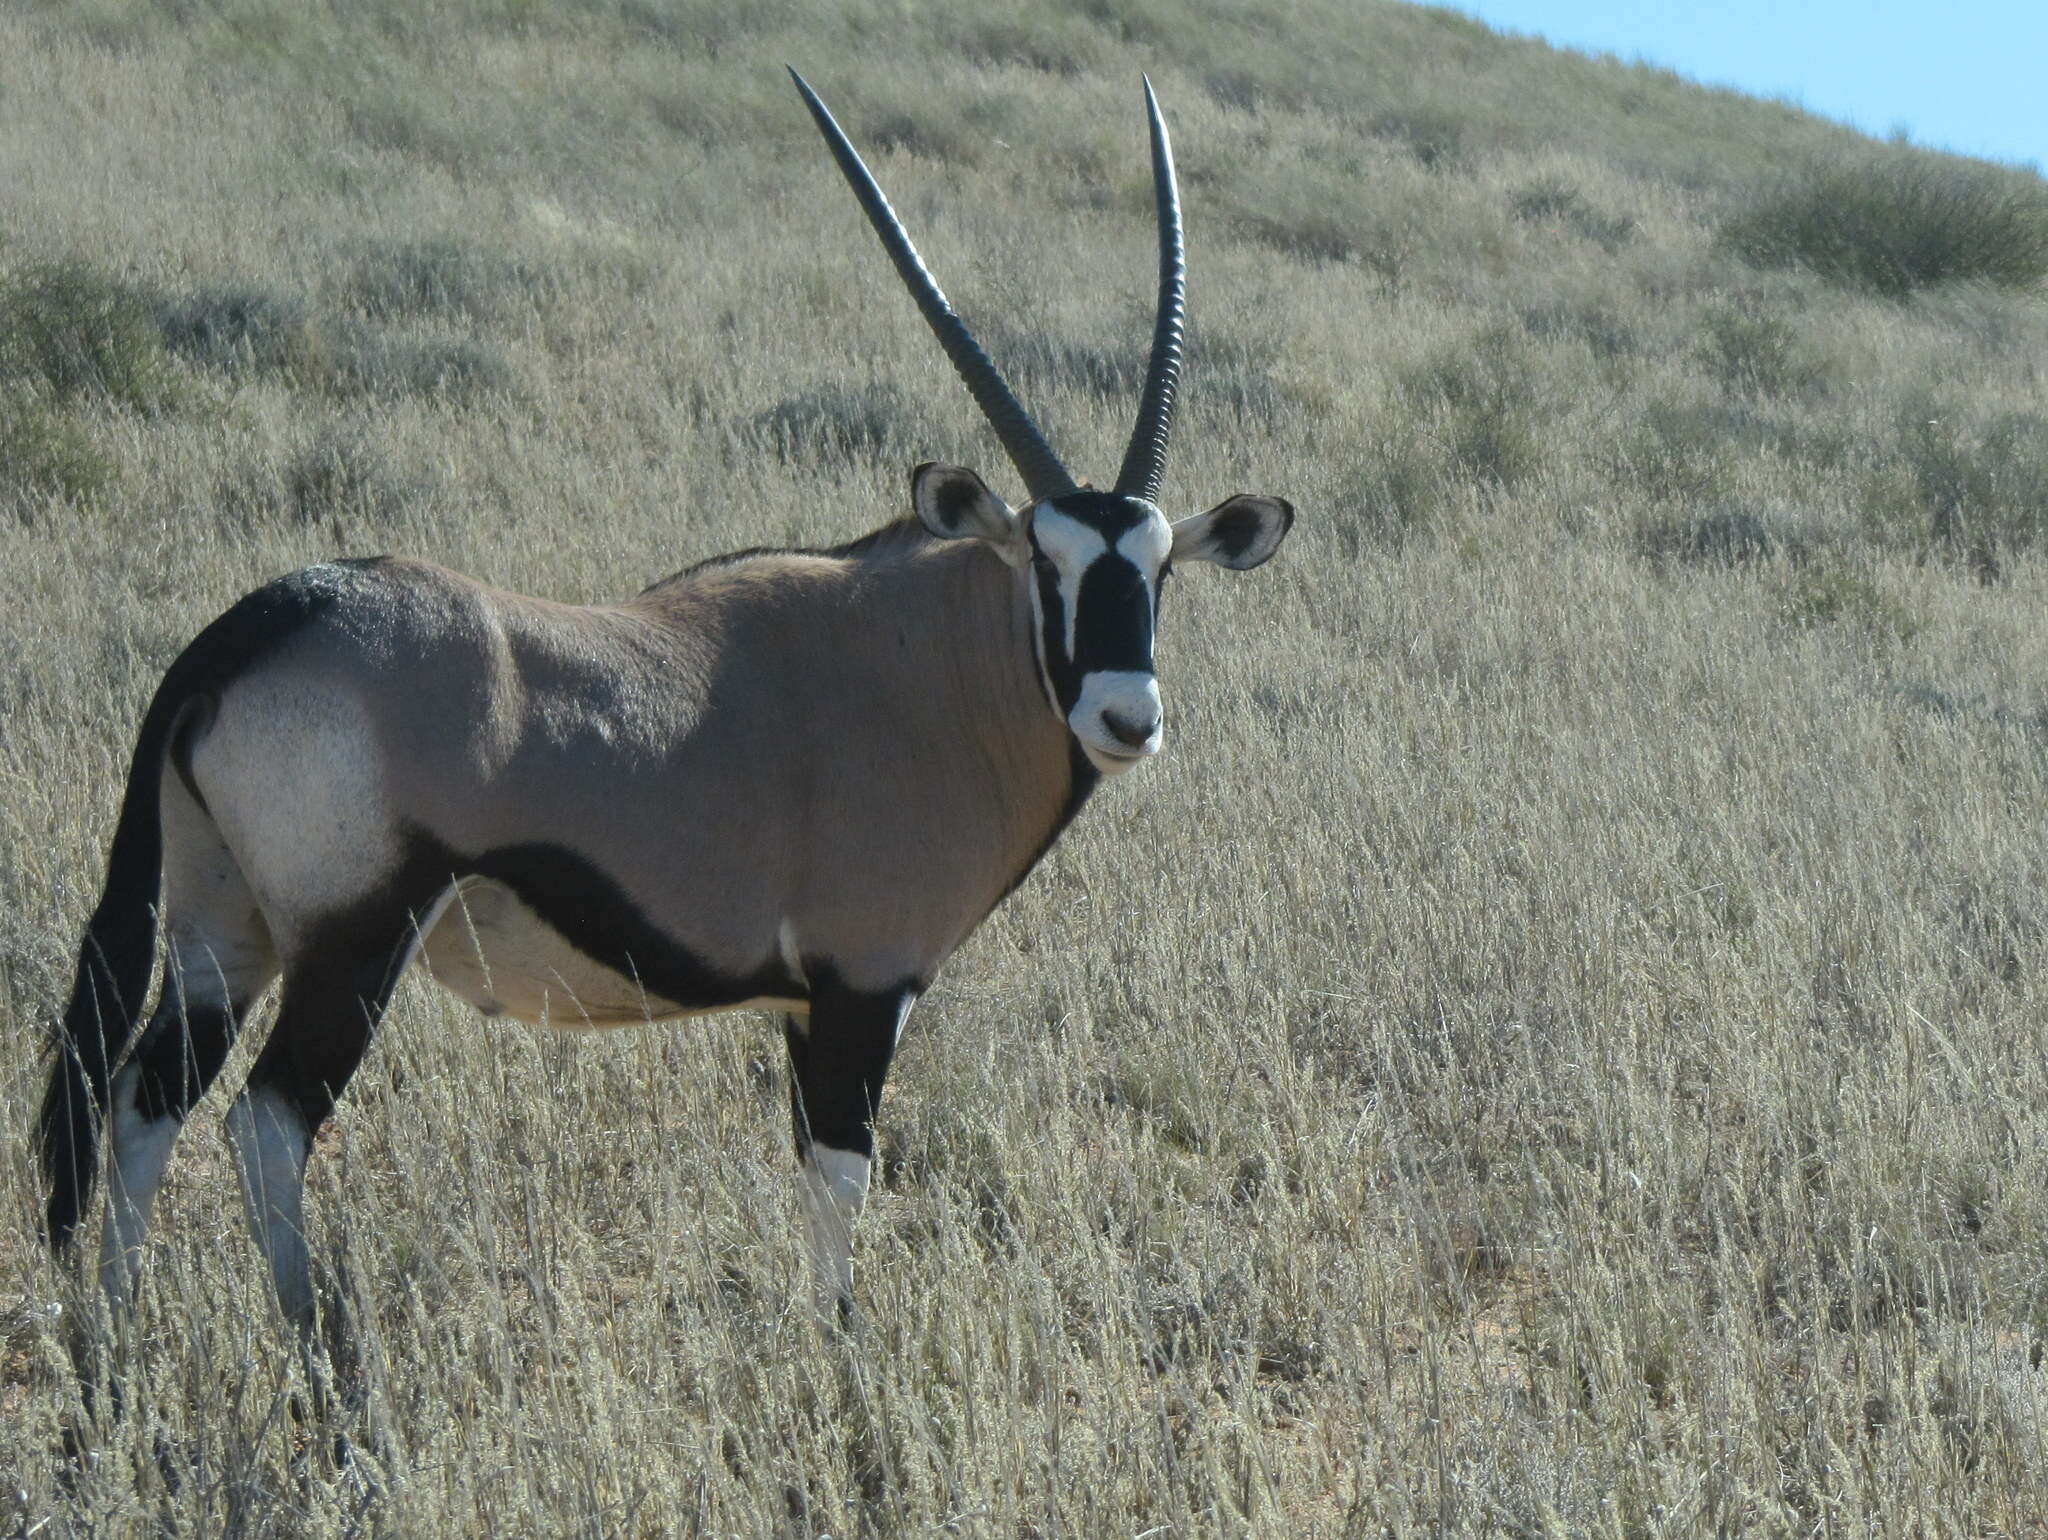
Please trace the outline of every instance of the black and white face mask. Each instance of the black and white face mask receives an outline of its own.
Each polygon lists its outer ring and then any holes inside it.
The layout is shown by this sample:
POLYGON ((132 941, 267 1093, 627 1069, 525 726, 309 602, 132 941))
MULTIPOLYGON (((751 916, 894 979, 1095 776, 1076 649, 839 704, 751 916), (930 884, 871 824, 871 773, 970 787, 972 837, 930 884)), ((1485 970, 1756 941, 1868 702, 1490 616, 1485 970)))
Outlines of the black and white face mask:
POLYGON ((1158 752, 1163 742, 1163 712, 1154 664, 1154 637, 1163 580, 1178 562, 1207 561, 1238 571, 1255 567, 1272 555, 1292 524, 1292 510, 1283 500, 1251 496, 1234 497, 1209 512, 1172 523, 1150 502, 1134 496, 1083 489, 1041 501, 1019 517, 972 472, 955 466, 920 466, 914 485, 914 502, 925 527, 943 538, 980 538, 1028 576, 1038 659, 1049 702, 1099 772, 1114 775, 1158 752))

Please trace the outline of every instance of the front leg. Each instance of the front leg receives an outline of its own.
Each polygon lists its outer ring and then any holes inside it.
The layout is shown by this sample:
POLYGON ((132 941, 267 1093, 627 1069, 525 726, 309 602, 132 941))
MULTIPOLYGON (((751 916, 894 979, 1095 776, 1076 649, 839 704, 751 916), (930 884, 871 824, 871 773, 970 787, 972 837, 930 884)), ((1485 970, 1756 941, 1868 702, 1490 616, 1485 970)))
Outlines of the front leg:
POLYGON ((794 1137, 799 1160, 809 1244, 821 1312, 845 1321, 852 1311, 852 1232, 865 1200, 873 1151, 873 1122, 902 1025, 918 993, 910 982, 878 991, 856 991, 844 985, 829 969, 813 968, 808 1020, 787 1016, 784 1027, 792 1069, 791 1099, 794 1137))

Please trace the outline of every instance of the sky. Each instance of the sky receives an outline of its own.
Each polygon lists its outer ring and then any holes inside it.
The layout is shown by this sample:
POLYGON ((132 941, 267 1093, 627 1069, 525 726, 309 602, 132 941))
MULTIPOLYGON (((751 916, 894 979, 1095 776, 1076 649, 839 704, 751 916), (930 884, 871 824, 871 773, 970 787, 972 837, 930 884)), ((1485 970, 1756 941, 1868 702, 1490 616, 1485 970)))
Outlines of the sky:
POLYGON ((1540 35, 1556 46, 1653 63, 1699 81, 1785 100, 1883 137, 1903 128, 1915 143, 1987 158, 2048 167, 2048 0, 1717 0, 1454 0, 1450 6, 1503 31, 1540 35))

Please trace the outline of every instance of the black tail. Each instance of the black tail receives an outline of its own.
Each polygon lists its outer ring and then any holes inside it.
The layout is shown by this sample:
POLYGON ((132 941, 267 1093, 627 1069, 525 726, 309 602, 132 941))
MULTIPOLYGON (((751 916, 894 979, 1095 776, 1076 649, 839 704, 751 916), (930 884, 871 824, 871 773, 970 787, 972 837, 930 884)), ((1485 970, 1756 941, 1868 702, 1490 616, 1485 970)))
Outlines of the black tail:
POLYGON ((40 1157, 49 1196, 45 1216, 46 1238, 60 1250, 69 1240, 90 1197, 96 1173, 98 1137, 113 1067, 135 1030, 153 970, 162 861, 159 800, 162 768, 190 697, 167 676, 145 716, 133 756, 101 895, 80 946, 74 981, 39 1119, 40 1157))
POLYGON ((168 669, 145 714, 134 751, 100 899, 80 946, 75 977, 39 1119, 39 1153, 47 1187, 46 1236, 53 1248, 63 1249, 80 1221, 96 1176, 98 1139, 114 1066, 134 1033, 153 971, 162 868, 160 792, 164 766, 234 678, 358 583, 370 580, 383 561, 374 559, 332 562, 283 577, 245 596, 200 632, 168 669))

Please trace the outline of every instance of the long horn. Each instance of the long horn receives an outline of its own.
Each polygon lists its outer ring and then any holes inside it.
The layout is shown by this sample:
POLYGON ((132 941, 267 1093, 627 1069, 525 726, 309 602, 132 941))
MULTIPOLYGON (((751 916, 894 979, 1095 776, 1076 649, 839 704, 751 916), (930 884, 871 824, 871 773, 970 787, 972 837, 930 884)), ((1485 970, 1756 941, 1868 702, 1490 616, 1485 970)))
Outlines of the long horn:
POLYGON ((1159 242, 1159 283, 1153 344, 1135 428, 1114 488, 1118 493, 1155 501, 1162 481, 1181 364, 1185 314, 1185 254, 1178 192, 1168 133, 1148 77, 1144 84, 1150 128, 1159 242))
POLYGON ((884 194, 833 117, 805 80, 791 67, 791 75, 868 218, 935 335, 1022 476, 1034 501, 1076 491, 1076 484, 928 272, 884 194))

